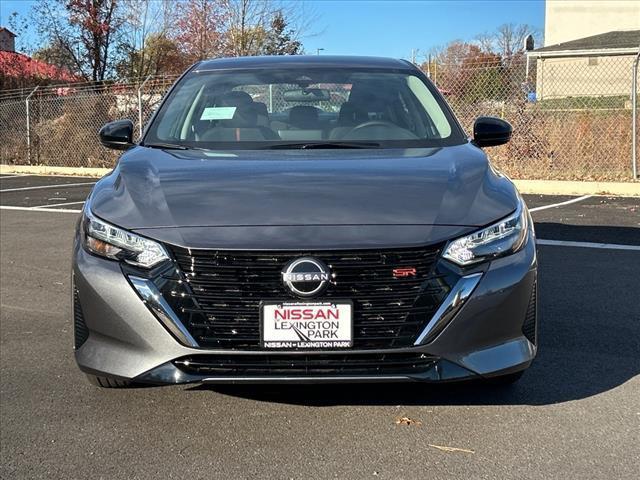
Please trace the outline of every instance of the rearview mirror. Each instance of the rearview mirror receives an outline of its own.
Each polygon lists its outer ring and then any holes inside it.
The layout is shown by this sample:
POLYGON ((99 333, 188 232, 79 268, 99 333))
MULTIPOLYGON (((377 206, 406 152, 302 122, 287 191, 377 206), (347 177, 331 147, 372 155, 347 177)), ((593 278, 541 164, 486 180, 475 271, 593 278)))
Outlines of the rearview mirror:
POLYGON ((308 89, 291 90, 285 91, 283 96, 285 101, 290 102, 309 102, 330 101, 330 92, 327 90, 316 88, 306 88, 308 89))
POLYGON ((125 150, 133 146, 133 132, 134 126, 131 120, 126 119, 124 120, 119 120, 107 123, 100 129, 99 134, 100 141, 105 147, 120 150, 125 150))
POLYGON ((499 118, 493 117, 480 117, 475 120, 473 131, 473 142, 479 147, 487 147, 501 145, 506 143, 510 140, 512 133, 512 126, 507 122, 499 118))

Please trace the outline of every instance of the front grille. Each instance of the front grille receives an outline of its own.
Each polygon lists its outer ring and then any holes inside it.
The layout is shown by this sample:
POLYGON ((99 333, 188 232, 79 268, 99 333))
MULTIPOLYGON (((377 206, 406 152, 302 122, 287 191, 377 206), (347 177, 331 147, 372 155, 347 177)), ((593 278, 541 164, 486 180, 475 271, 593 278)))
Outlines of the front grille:
POLYGON ((74 287, 73 304, 74 326, 74 348, 77 349, 81 347, 87 340, 89 335, 89 331, 85 323, 81 305, 79 299, 78 292, 74 287))
POLYGON ((166 284, 158 286, 166 297, 172 297, 172 303, 189 332, 203 348, 259 349, 259 305, 261 301, 297 300, 282 283, 281 272, 284 266, 293 259, 305 256, 317 257, 329 266, 335 277, 322 296, 312 299, 352 299, 354 306, 354 348, 364 349, 409 347, 448 293, 449 287, 443 276, 436 275, 434 271, 440 248, 402 249, 380 251, 288 252, 250 252, 191 250, 174 247, 173 251, 178 267, 179 280, 167 274, 163 277, 166 284), (401 267, 415 267, 416 277, 394 278, 392 270, 401 267), (171 281, 182 281, 180 288, 171 288, 171 281))
POLYGON ((537 300, 537 283, 534 283, 529 302, 523 325, 523 334, 529 341, 535 345, 537 341, 537 324, 536 320, 537 300))
POLYGON ((198 355, 175 360, 174 365, 186 373, 197 375, 226 376, 269 376, 285 375, 289 376, 352 375, 388 375, 415 374, 428 371, 439 358, 419 353, 393 353, 391 354, 358 354, 340 355, 320 354, 276 355, 272 354, 244 355, 198 355))

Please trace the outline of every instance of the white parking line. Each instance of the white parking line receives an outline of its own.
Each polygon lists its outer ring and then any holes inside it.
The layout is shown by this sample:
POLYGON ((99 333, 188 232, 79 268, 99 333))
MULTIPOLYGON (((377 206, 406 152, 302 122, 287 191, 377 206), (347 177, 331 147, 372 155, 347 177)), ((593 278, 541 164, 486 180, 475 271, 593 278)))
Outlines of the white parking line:
POLYGON ((566 201, 548 205, 533 208, 529 209, 530 212, 534 212, 547 209, 554 208, 574 203, 590 198, 593 195, 585 195, 580 197, 571 199, 566 201))
POLYGON ((72 213, 81 213, 82 210, 66 209, 59 209, 36 207, 27 207, 7 206, 1 205, 0 210, 28 211, 45 212, 49 212, 72 213))
POLYGON ((600 249, 619 250, 640 251, 640 246, 619 244, 597 243, 588 242, 568 241, 538 239, 536 243, 539 245, 568 247, 587 248, 600 249))
POLYGON ((96 181, 101 177, 83 175, 55 174, 39 174, 15 173, 11 172, 6 174, 0 174, 0 178, 2 178, 2 175, 6 175, 24 177, 35 177, 40 178, 59 177, 63 177, 69 179, 95 179, 96 181))
POLYGON ((82 201, 78 201, 74 202, 69 202, 52 204, 48 204, 36 206, 30 208, 45 208, 63 206, 79 204, 83 204, 86 202, 82 201))
POLYGON ((5 174, 4 175, 0 175, 0 179, 15 178, 22 178, 27 177, 32 175, 26 174, 25 175, 19 174, 8 174, 10 175, 5 174))
POLYGON ((73 183, 69 184, 49 185, 38 186, 24 187, 8 189, 4 189, 0 190, 0 193, 20 191, 33 190, 43 189, 72 187, 81 186, 94 185, 96 182, 91 182, 89 183, 73 183))

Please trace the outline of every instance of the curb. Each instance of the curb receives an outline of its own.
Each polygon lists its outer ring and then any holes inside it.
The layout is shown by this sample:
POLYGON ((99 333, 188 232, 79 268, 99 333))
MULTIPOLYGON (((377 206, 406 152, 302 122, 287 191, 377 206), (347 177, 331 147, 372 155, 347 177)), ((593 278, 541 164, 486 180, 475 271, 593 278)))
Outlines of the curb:
MULTIPOLYGON (((563 195, 603 195, 640 197, 640 182, 602 182, 578 181, 531 180, 512 180, 522 194, 563 195)), ((51 166, 0 165, 0 174, 7 174, 12 173, 38 175, 59 175, 101 177, 109 173, 112 169, 104 168, 86 168, 51 166)))
POLYGON ((13 173, 17 174, 40 175, 51 175, 74 176, 101 177, 109 173, 112 169, 104 168, 95 168, 51 166, 42 165, 38 166, 26 165, 10 165, 0 164, 0 174, 9 174, 13 173))
POLYGON ((604 195, 634 197, 640 196, 640 182, 607 182, 585 181, 565 181, 543 180, 512 180, 518 189, 522 194, 565 195, 604 195))

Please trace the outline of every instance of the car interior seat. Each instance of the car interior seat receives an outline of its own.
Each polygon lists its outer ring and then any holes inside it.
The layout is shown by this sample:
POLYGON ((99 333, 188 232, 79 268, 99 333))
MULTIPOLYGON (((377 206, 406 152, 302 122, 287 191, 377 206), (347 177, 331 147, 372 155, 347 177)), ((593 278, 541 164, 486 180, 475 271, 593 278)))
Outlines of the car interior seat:
POLYGON ((329 136, 330 139, 341 139, 346 133, 350 131, 356 126, 366 122, 369 120, 368 114, 365 109, 360 107, 355 102, 350 101, 343 103, 340 109, 337 122, 337 126, 330 131, 329 136))
POLYGON ((288 140, 321 140, 324 135, 319 120, 319 109, 313 106, 303 105, 293 106, 289 111, 288 126, 286 129, 281 128, 277 131, 281 139, 288 140))
POLYGON ((210 121, 209 127, 199 136, 199 140, 206 141, 252 141, 275 140, 279 138, 270 128, 259 124, 259 112, 262 109, 254 103, 250 95, 245 92, 239 91, 233 91, 220 96, 215 102, 215 106, 231 106, 236 108, 232 118, 228 119, 210 121))

